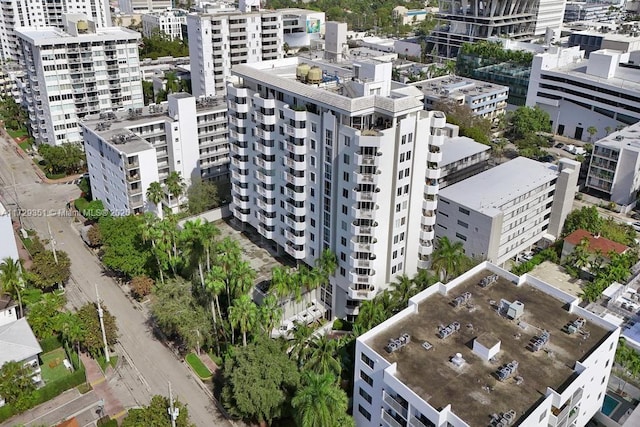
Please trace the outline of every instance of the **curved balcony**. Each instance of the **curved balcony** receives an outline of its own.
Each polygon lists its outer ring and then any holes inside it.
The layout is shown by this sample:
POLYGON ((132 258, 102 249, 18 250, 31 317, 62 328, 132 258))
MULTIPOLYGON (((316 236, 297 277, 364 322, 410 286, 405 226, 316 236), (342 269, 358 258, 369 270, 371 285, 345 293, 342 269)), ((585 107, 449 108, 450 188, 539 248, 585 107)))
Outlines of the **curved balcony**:
POLYGON ((291 256, 296 259, 304 259, 305 257, 305 251, 303 246, 302 248, 298 247, 289 245, 285 245, 285 251, 291 256))
POLYGON ((348 315, 358 315, 359 313, 359 306, 354 306, 356 307, 350 306, 345 306, 345 313, 348 315))
POLYGON ((379 164, 379 160, 380 156, 378 155, 371 155, 355 154, 355 161, 357 165, 370 166, 378 166, 379 164))
POLYGON ((283 157, 283 162, 284 166, 290 167, 290 168, 298 170, 302 170, 302 171, 306 169, 306 162, 304 161, 297 161, 288 157, 283 157))
POLYGON ((349 247, 351 251, 360 252, 376 252, 376 247, 377 239, 373 239, 371 243, 359 241, 357 239, 351 238, 349 247))
POLYGON ((439 179, 441 176, 441 169, 439 168, 434 169, 430 168, 427 168, 425 172, 425 178, 428 179, 439 179))
POLYGON ((241 213, 236 207, 232 205, 232 208, 234 216, 239 220, 243 222, 248 222, 249 220, 250 215, 241 213))
POLYGON ((297 192, 289 188, 285 187, 285 195, 295 201, 302 201, 306 200, 306 193, 304 192, 297 192))
POLYGON ((306 214, 306 208, 304 207, 295 207, 288 203, 285 203, 285 211, 290 214, 297 216, 302 216, 306 214))
POLYGON ((424 226, 420 233, 420 237, 421 241, 432 241, 435 237, 435 232, 432 226, 426 226, 425 228, 424 226))
POLYGON ((361 173, 357 172, 355 173, 356 179, 356 183, 361 184, 372 184, 377 185, 378 183, 378 176, 380 173, 380 171, 376 171, 375 173, 361 173))
POLYGON ((296 138, 305 138, 308 136, 308 132, 306 128, 297 128, 290 125, 286 125, 285 128, 285 133, 296 138))
POLYGON ((236 185, 233 185, 232 190, 232 194, 234 193, 239 196, 249 196, 250 191, 249 188, 242 188, 236 185))
POLYGON ((355 258, 352 256, 349 257, 349 264, 351 268, 372 268, 376 257, 374 254, 370 254, 368 259, 363 259, 355 258))
POLYGON ((284 220, 285 224, 296 231, 304 231, 306 228, 306 222, 302 221, 297 221, 289 217, 285 216, 284 220))
POLYGON ((246 142, 248 141, 248 137, 247 134, 242 134, 235 131, 236 130, 229 129, 229 137, 237 141, 242 142, 246 142))
POLYGON ((235 157, 232 157, 231 160, 232 165, 240 169, 246 169, 249 167, 249 163, 248 160, 241 160, 235 157))
POLYGON ((295 121, 305 121, 307 118, 307 112, 306 110, 300 111, 295 110, 290 107, 289 105, 285 105, 283 111, 284 109, 284 116, 286 120, 291 119, 295 121))
POLYGON ((436 182, 431 182, 425 185, 424 190, 424 194, 430 195, 434 195, 438 194, 439 186, 436 180, 436 182))
POLYGON ((245 156, 249 155, 249 148, 247 147, 242 147, 236 144, 231 143, 230 146, 230 150, 232 154, 241 156, 245 156))
POLYGON ((275 125, 276 123, 276 116, 274 115, 268 114, 264 114, 258 111, 254 111, 254 118, 257 123, 261 123, 265 125, 275 125))
POLYGON ((267 230, 265 227, 259 226, 257 228, 260 235, 261 235, 267 239, 273 239, 274 232, 272 231, 267 230))
POLYGON ((366 201, 375 202, 377 199, 377 194, 376 192, 366 191, 355 191, 355 200, 358 201, 366 201))
POLYGON ((423 214, 423 215, 421 218, 421 225, 424 226, 435 226, 436 222, 436 217, 435 215, 427 216, 423 214))
POLYGON ((439 111, 433 111, 431 112, 432 116, 432 127, 438 128, 442 128, 446 126, 446 116, 443 112, 439 111))
POLYGON ((307 147, 304 145, 297 145, 287 142, 285 146, 286 146, 286 150, 294 154, 299 155, 303 155, 307 153, 307 147))
POLYGON ((444 138, 445 138, 444 134, 440 135, 432 135, 431 137, 430 144, 434 146, 441 147, 444 145, 444 138))
POLYGON ((438 163, 439 164, 442 160, 443 156, 442 152, 428 152, 427 157, 427 161, 430 162, 438 163))
POLYGON ((257 136, 263 139, 268 140, 274 140, 277 136, 277 134, 275 130, 274 131, 270 131, 264 130, 258 127, 256 127, 255 131, 257 136))
POLYGON ((356 300, 370 300, 374 298, 376 294, 375 287, 371 286, 367 289, 355 289, 350 287, 347 292, 349 299, 356 300))
POLYGON ((418 257, 418 261, 417 266, 419 269, 429 269, 430 267, 430 258, 427 256, 423 257, 418 257))
POLYGON ((368 274, 360 274, 355 271, 357 270, 349 270, 349 278, 352 283, 368 285, 372 285, 375 273, 375 270, 370 269, 368 274))
POLYGON ((438 205, 438 200, 436 199, 434 200, 424 200, 423 203, 423 210, 432 212, 436 210, 438 205))
POLYGON ((274 169, 275 165, 275 161, 273 160, 266 160, 259 157, 255 158, 255 164, 261 167, 261 168, 270 170, 274 169))
POLYGON ((426 245, 421 245, 423 244, 419 245, 418 250, 419 255, 427 257, 431 255, 433 252, 434 247, 433 246, 432 244, 426 245))
POLYGON ((274 182, 274 177, 270 175, 267 175, 261 172, 256 170, 255 172, 254 170, 254 177, 258 180, 266 184, 273 184, 274 182))
POLYGON ((248 175, 243 175, 234 170, 232 170, 231 173, 232 181, 234 181, 240 183, 248 183, 249 178, 248 175))
POLYGON ((241 113, 248 113, 249 111, 249 104, 247 103, 241 104, 236 102, 229 99, 228 102, 228 106, 229 110, 234 111, 241 113))
POLYGON ((249 209, 250 207, 250 201, 243 201, 238 197, 233 197, 233 205, 241 209, 249 209))
POLYGON ((256 142, 254 146, 256 151, 265 155, 275 155, 276 151, 275 146, 271 147, 267 146, 264 145, 259 142, 256 142))
POLYGON ((229 116, 229 122, 234 125, 240 127, 244 127, 248 126, 248 119, 241 119, 234 116, 229 116))
POLYGON ((364 209, 358 208, 354 206, 353 208, 352 206, 352 216, 358 219, 374 219, 376 215, 376 211, 378 207, 376 205, 376 209, 364 209))
POLYGON ((369 236, 373 235, 374 231, 374 226, 359 226, 352 224, 351 225, 351 233, 355 235, 362 235, 369 236))
POLYGON ((276 100, 272 98, 264 98, 259 95, 261 94, 255 93, 253 96, 253 100, 256 107, 261 107, 269 109, 275 109, 276 107, 276 100))
POLYGON ((276 203, 272 204, 267 203, 260 199, 256 199, 256 205, 261 209, 267 212, 272 213, 270 212, 275 212, 276 207, 276 203))
POLYGON ((259 221, 261 223, 265 226, 275 226, 276 222, 277 221, 275 217, 271 218, 262 214, 263 213, 257 212, 256 213, 256 217, 259 221))
POLYGON ((295 245, 304 245, 306 242, 306 238, 304 235, 300 236, 297 236, 293 233, 285 229, 284 234, 286 239, 290 242, 295 245))
POLYGON ((276 193, 275 192, 274 190, 268 190, 259 185, 257 185, 256 188, 256 192, 260 195, 266 198, 274 198, 276 193))
POLYGON ((295 186, 304 186, 306 183, 306 179, 303 175, 303 177, 297 177, 293 175, 288 172, 284 172, 283 175, 284 180, 288 183, 295 186))

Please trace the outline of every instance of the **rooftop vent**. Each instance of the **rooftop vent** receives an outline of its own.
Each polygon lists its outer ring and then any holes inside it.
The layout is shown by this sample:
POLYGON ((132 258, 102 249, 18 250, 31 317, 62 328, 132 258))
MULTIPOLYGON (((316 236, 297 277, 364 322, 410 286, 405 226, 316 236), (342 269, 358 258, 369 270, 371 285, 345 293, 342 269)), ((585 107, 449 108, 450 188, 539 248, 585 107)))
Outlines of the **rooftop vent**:
POLYGON ((524 312, 524 304, 519 301, 510 302, 506 300, 502 299, 498 308, 499 313, 510 319, 515 320, 522 316, 524 312))
POLYGON ((479 286, 484 288, 488 287, 497 281, 499 276, 495 274, 484 277, 479 283, 479 286))
POLYGON ((466 363, 461 353, 456 353, 451 359, 451 361, 455 366, 460 367, 466 363))
POLYGON ((566 329, 567 333, 572 334, 574 334, 582 330, 586 323, 585 319, 581 317, 580 317, 575 320, 567 325, 566 329))
POLYGON ((500 381, 505 381, 515 373, 519 365, 517 361, 514 360, 505 365, 498 369, 496 373, 496 375, 500 381))
POLYGON ((532 352, 536 352, 543 348, 548 342, 550 338, 550 334, 547 330, 543 330, 541 334, 537 336, 532 339, 530 344, 532 352))
POLYGON ((446 326, 440 326, 438 332, 438 336, 442 339, 444 339, 456 332, 459 331, 460 327, 460 323, 458 322, 452 322, 452 323, 446 326))
POLYGON ((451 303, 455 308, 457 308, 464 304, 465 304, 471 299, 472 295, 470 292, 465 292, 459 296, 454 299, 451 303))
POLYGON ((390 339, 385 349, 388 353, 392 353, 399 350, 411 342, 410 335, 404 332, 399 338, 395 339, 390 339))

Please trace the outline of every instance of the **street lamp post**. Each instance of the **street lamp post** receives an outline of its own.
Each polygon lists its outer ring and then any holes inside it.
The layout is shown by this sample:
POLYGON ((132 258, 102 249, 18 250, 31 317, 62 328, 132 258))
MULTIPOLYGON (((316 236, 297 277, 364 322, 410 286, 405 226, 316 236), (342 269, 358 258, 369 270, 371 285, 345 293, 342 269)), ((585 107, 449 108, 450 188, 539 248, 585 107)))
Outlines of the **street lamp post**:
POLYGON ((104 323, 104 315, 103 310, 101 306, 101 301, 98 292, 98 287, 96 283, 95 287, 96 289, 97 303, 97 307, 99 318, 104 346, 105 358, 107 365, 110 361, 109 351, 104 323))

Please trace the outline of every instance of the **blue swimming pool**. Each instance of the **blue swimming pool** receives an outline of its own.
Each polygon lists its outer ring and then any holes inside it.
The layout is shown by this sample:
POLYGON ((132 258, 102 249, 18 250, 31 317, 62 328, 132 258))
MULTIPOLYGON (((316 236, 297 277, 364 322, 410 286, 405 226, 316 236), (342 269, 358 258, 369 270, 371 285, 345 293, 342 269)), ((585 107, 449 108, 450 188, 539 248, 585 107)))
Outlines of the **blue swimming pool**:
POLYGON ((604 400, 603 405, 601 411, 604 415, 610 416, 618 406, 621 403, 618 400, 606 394, 604 400))

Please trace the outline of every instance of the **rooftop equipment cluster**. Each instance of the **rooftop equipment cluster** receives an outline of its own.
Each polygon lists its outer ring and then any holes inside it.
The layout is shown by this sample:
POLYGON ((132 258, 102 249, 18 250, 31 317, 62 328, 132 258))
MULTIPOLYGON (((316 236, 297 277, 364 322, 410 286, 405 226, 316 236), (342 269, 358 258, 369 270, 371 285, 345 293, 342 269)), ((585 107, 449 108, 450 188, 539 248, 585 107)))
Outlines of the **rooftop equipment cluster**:
POLYGON ((465 304, 471 299, 472 295, 470 292, 466 292, 457 297, 452 301, 452 305, 456 308, 460 307, 461 305, 465 304))
POLYGON ((531 347, 533 352, 536 352, 543 348, 548 342, 550 338, 550 333, 544 329, 540 335, 533 338, 531 343, 531 347))
POLYGON ((519 365, 517 361, 513 360, 513 361, 508 363, 502 367, 497 370, 496 374, 497 376, 500 381, 504 381, 511 377, 515 372, 517 370, 518 366, 519 365))
POLYGON ((582 330, 586 323, 585 319, 581 317, 579 317, 568 325, 567 328, 567 332, 570 334, 574 334, 582 330))
POLYGON ((516 413, 514 410, 510 410, 499 415, 493 413, 492 418, 490 425, 494 427, 507 427, 511 425, 515 422, 516 418, 516 413))
POLYGON ((438 336, 442 339, 444 339, 456 332, 459 331, 460 327, 460 323, 456 321, 455 321, 450 324, 446 326, 440 326, 438 332, 438 336))
POLYGON ((485 277, 479 282, 479 286, 484 288, 488 287, 493 284, 497 281, 499 277, 497 274, 493 274, 485 277))
POLYGON ((390 339, 385 349, 388 353, 392 353, 408 345, 411 341, 410 335, 404 332, 399 338, 395 339, 390 339))

